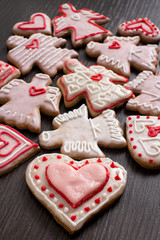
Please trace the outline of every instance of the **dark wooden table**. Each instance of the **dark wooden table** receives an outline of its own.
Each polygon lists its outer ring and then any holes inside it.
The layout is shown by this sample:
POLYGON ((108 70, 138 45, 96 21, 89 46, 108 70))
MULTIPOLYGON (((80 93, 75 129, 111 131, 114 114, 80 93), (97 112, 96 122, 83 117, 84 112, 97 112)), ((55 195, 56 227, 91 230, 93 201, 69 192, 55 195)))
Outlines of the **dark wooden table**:
MULTIPOLYGON (((25 172, 27 165, 35 158, 33 157, 9 173, 0 178, 0 240, 40 240, 69 239, 86 240, 90 239, 99 240, 156 240, 160 239, 160 171, 153 171, 144 169, 137 164, 132 158, 127 149, 120 150, 102 149, 108 157, 124 166, 128 173, 128 180, 126 188, 121 198, 109 209, 104 211, 98 215, 87 224, 77 233, 72 237, 55 221, 50 213, 37 201, 28 188, 25 182, 25 172)), ((79 1, 69 1, 78 9, 87 8, 105 15, 111 18, 110 22, 104 26, 116 34, 117 26, 124 21, 146 16, 150 18, 157 26, 160 25, 160 0, 81 0, 79 1)), ((58 13, 58 7, 65 1, 57 0, 12 0, 0 0, 0 59, 6 61, 7 49, 5 43, 7 39, 12 33, 11 28, 16 22, 29 20, 30 14, 38 12, 45 12, 52 20, 58 13)), ((117 117, 120 122, 125 133, 125 121, 127 116, 135 113, 127 111, 124 106, 116 110, 117 117)), ((85 47, 78 49, 80 61, 87 66, 95 64, 96 60, 88 57, 85 52, 85 47)), ((52 118, 42 115, 42 130, 52 130, 52 118)), ((38 135, 25 130, 21 132, 27 137, 38 143, 38 135)), ((35 73, 41 72, 38 68, 34 68, 29 75, 20 77, 29 82, 35 73)), ((60 113, 67 111, 64 106, 62 98, 60 105, 60 113)), ((56 86, 56 80, 64 73, 60 72, 53 80, 52 86, 56 86)), ((136 76, 138 72, 132 70, 131 80, 136 76)), ((42 149, 38 155, 48 152, 53 152, 42 149)), ((67 47, 72 48, 69 37, 67 47)), ((83 101, 75 107, 79 107, 83 101)))

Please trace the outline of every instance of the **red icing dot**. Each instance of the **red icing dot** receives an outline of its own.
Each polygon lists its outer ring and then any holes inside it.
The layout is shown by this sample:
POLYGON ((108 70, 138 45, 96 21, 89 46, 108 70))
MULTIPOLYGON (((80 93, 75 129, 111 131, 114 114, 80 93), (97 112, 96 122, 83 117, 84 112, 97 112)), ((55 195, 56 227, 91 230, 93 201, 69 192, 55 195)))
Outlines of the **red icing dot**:
POLYGON ((7 67, 10 65, 8 64, 4 65, 7 67))
POLYGON ((34 168, 37 169, 40 167, 37 165, 35 165, 34 168))
POLYGON ((109 192, 112 192, 112 187, 110 187, 106 190, 109 192))
POLYGON ((63 204, 59 204, 58 206, 59 208, 63 208, 65 206, 63 204))
POLYGON ((128 120, 131 120, 133 118, 129 117, 128 116, 128 120))
POLYGON ((83 209, 87 212, 90 211, 90 207, 86 207, 83 209))
POLYGON ((34 177, 37 181, 40 177, 38 175, 35 175, 34 177))
POLYGON ((132 141, 135 139, 133 137, 129 139, 132 141))
POLYGON ((137 118, 140 118, 139 114, 138 116, 137 114, 137 118))
POLYGON ((103 161, 101 160, 100 158, 96 161, 100 163, 101 162, 103 161))
POLYGON ((118 174, 115 176, 115 180, 121 180, 121 179, 118 174))
POLYGON ((48 197, 53 198, 54 196, 54 194, 52 193, 48 195, 50 196, 48 197))
POLYGON ((136 149, 138 147, 135 145, 133 145, 133 149, 136 149))
POLYGON ((44 156, 42 160, 43 161, 47 161, 48 159, 48 158, 44 156))
POLYGON ((41 188, 42 191, 45 191, 46 189, 45 185, 44 187, 43 185, 41 188))
POLYGON ((85 164, 89 164, 89 161, 87 160, 86 159, 85 164))
POLYGON ((137 155, 140 157, 142 157, 142 154, 140 153, 137 155))
POLYGON ((145 117, 148 119, 151 117, 149 116, 145 117))
POLYGON ((134 124, 129 124, 129 127, 132 127, 133 125, 134 124))
POLYGON ((60 159, 63 157, 61 155, 57 155, 57 158, 60 159))
POLYGON ((100 203, 100 198, 96 198, 98 199, 95 199, 95 203, 98 204, 100 203))
POLYGON ((71 218, 72 221, 75 221, 76 219, 76 215, 72 215, 71 218))
POLYGON ((150 158, 149 161, 151 164, 153 161, 153 159, 150 158))
POLYGON ((74 164, 74 161, 70 161, 70 164, 74 164))
POLYGON ((160 116, 158 116, 158 120, 160 120, 160 116))
POLYGON ((113 161, 110 166, 112 168, 117 168, 117 167, 114 163, 113 161))
POLYGON ((132 130, 130 130, 129 132, 131 135, 132 131, 132 130))

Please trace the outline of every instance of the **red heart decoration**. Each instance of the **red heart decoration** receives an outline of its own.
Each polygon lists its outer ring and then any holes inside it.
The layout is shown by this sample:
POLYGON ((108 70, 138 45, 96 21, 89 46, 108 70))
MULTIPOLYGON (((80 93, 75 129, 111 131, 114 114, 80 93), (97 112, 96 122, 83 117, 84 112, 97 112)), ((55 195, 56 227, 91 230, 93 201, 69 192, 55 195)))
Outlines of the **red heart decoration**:
POLYGON ((92 74, 91 79, 95 81, 99 81, 102 80, 103 76, 102 74, 96 74, 98 75, 93 75, 92 74))
POLYGON ((109 173, 107 168, 102 165, 98 165, 94 163, 90 164, 82 165, 81 167, 77 168, 65 163, 55 162, 46 167, 46 178, 51 187, 61 195, 73 208, 77 208, 79 206, 84 202, 91 198, 95 195, 102 190, 108 181, 109 177, 109 173))
POLYGON ((32 21, 26 22, 24 22, 18 25, 18 28, 24 30, 32 30, 41 29, 45 29, 46 27, 46 23, 45 18, 42 14, 38 13, 39 14, 35 14, 32 19, 32 21), (37 20, 38 18, 36 17, 41 17, 42 19, 42 26, 36 26, 38 20, 37 20), (27 26, 28 25, 30 26, 27 26))
POLYGON ((111 45, 109 45, 109 49, 117 49, 121 48, 121 46, 117 41, 113 41, 111 45))
POLYGON ((46 89, 42 88, 38 88, 38 90, 35 86, 31 86, 29 90, 30 94, 30 96, 36 96, 42 94, 46 92, 46 89))
POLYGON ((8 134, 9 138, 12 138, 15 143, 11 148, 9 146, 9 148, 8 152, 4 153, 0 153, 0 157, 4 157, 7 156, 12 153, 14 149, 18 147, 21 143, 21 142, 12 135, 11 134, 4 131, 2 131, 1 133, 0 131, 0 142, 3 142, 3 145, 0 145, 0 150, 4 149, 7 145, 8 147, 9 145, 11 143, 5 140, 1 137, 3 134, 3 136, 7 136, 8 134))
POLYGON ((33 39, 31 43, 31 44, 26 45, 26 48, 29 49, 31 48, 32 49, 38 48, 37 49, 39 48, 39 43, 38 39, 33 39))

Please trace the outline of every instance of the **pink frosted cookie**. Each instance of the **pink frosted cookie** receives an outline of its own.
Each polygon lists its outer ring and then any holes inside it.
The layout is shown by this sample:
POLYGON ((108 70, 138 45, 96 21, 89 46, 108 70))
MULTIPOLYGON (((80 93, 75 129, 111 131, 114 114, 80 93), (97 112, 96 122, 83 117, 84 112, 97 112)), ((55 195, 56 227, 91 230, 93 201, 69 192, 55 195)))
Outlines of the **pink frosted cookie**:
POLYGON ((106 109, 111 108, 118 107, 128 100, 128 99, 132 98, 133 94, 132 91, 129 90, 120 85, 113 84, 115 83, 120 83, 120 84, 128 82, 128 79, 122 76, 116 74, 110 70, 98 65, 92 66, 88 68, 86 67, 80 62, 76 59, 69 59, 64 65, 64 72, 69 74, 63 76, 58 80, 57 85, 61 90, 64 96, 64 102, 66 107, 72 107, 82 99, 85 97, 89 111, 92 116, 96 116, 106 109))
POLYGON ((60 16, 55 17, 53 21, 54 31, 54 35, 59 37, 64 36, 71 34, 71 38, 72 44, 74 47, 78 47, 87 43, 91 41, 91 40, 98 41, 102 40, 103 39, 107 36, 111 36, 112 34, 111 32, 98 25, 101 25, 106 23, 110 20, 109 18, 99 14, 87 9, 76 10, 72 4, 67 3, 60 5, 59 10, 60 16))
POLYGON ((16 79, 11 81, 11 82, 4 86, 0 90, 0 103, 5 105, 0 107, 0 121, 5 123, 16 127, 22 129, 28 129, 34 132, 39 132, 41 128, 40 111, 50 116, 54 116, 59 114, 59 103, 61 96, 61 94, 58 88, 48 86, 51 82, 49 75, 39 73, 35 75, 30 83, 26 83, 26 82, 20 79, 16 79))
POLYGON ((129 116, 126 121, 127 140, 128 144, 128 148, 133 158, 142 166, 146 168, 155 169, 159 168, 160 170, 160 117, 146 116, 141 116, 137 115, 139 116, 129 116))
POLYGON ((140 39, 138 36, 132 37, 120 37, 115 36, 111 37, 107 37, 103 43, 90 42, 87 46, 86 51, 89 56, 98 58, 97 60, 97 64, 104 66, 112 70, 117 73, 127 77, 131 76, 130 75, 130 68, 131 66, 140 71, 147 70, 152 71, 154 74, 156 71, 156 66, 158 62, 158 54, 159 48, 157 45, 135 46, 139 43, 140 39))
POLYGON ((28 37, 29 36, 32 34, 37 33, 41 33, 49 35, 53 34, 52 33, 51 24, 51 20, 46 14, 42 13, 35 13, 31 15, 30 20, 29 22, 19 22, 14 25, 12 29, 13 33, 17 35, 20 35, 28 37))
POLYGON ((27 159, 31 156, 35 154, 40 148, 39 148, 38 144, 33 143, 32 141, 28 139, 20 133, 8 126, 7 126, 0 124, 0 175, 2 175, 7 172, 14 168, 19 164, 27 159))
POLYGON ((89 159, 78 162, 67 156, 54 154, 46 154, 38 157, 29 164, 26 173, 26 181, 30 189, 35 196, 51 213, 57 222, 60 224, 71 234, 78 230, 90 219, 100 211, 108 207, 117 199, 118 199, 123 192, 126 185, 127 177, 127 173, 121 165, 107 158, 97 158, 89 159))
POLYGON ((60 46, 64 46, 66 44, 66 40, 61 38, 54 37, 43 35, 45 34, 38 33, 30 36, 29 39, 21 36, 11 36, 7 41, 7 45, 9 49, 13 49, 8 52, 8 53, 7 57, 9 61, 18 67, 23 75, 24 75, 30 72, 34 65, 37 65, 41 70, 43 72, 47 74, 51 77, 53 77, 57 72, 57 70, 61 70, 63 67, 63 63, 69 59, 70 58, 79 56, 77 52, 73 50, 69 50, 66 48, 60 48, 60 46))
POLYGON ((10 81, 15 78, 18 78, 20 76, 20 72, 19 69, 15 68, 14 66, 10 65, 9 64, 2 61, 0 61, 0 88, 6 84, 10 81))
POLYGON ((127 87, 131 89, 135 94, 139 94, 136 98, 132 99, 129 100, 126 106, 127 109, 135 111, 138 111, 143 114, 155 115, 159 116, 160 114, 160 70, 157 76, 155 76, 152 72, 148 71, 144 71, 138 75, 134 80, 124 85, 127 87))
POLYGON ((72 110, 67 113, 61 114, 53 119, 53 127, 57 130, 49 131, 44 131, 39 137, 39 142, 41 146, 47 149, 51 149, 61 147, 61 153, 65 154, 75 159, 80 159, 96 157, 105 157, 104 153, 100 150, 99 146, 106 147, 117 148, 121 148, 126 146, 126 141, 123 137, 123 132, 120 127, 120 123, 115 117, 115 112, 109 109, 102 112, 102 114, 92 119, 88 119, 88 115, 87 108, 84 104, 80 108, 72 110))
POLYGON ((118 29, 118 33, 123 36, 135 36, 139 35, 142 41, 146 43, 155 43, 160 41, 160 31, 158 27, 152 22, 151 21, 150 19, 145 17, 146 18, 141 18, 125 22, 119 25, 118 29))

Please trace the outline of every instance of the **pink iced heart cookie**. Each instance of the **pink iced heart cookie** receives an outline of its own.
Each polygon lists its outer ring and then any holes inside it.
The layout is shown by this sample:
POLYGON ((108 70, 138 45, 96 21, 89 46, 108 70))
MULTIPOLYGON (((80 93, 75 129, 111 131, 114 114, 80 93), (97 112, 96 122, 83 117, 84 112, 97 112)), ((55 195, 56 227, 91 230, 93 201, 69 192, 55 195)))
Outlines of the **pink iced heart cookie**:
POLYGON ((1 175, 9 171, 19 164, 21 162, 25 160, 34 154, 39 150, 39 146, 28 139, 20 133, 8 126, 0 124, 0 175, 1 175))
POLYGON ((124 168, 118 164, 107 158, 95 158, 78 162, 65 155, 57 154, 46 154, 38 157, 29 164, 26 173, 26 180, 30 189, 36 197, 52 214, 55 218, 69 233, 73 233, 81 228, 84 224, 87 221, 98 212, 108 206, 118 198, 122 193, 125 187, 126 183, 127 174, 124 168))
POLYGON ((139 116, 129 116, 126 121, 127 132, 127 136, 128 148, 133 158, 142 166, 146 168, 156 169, 160 169, 160 117, 148 116, 141 116, 137 115, 139 116))

